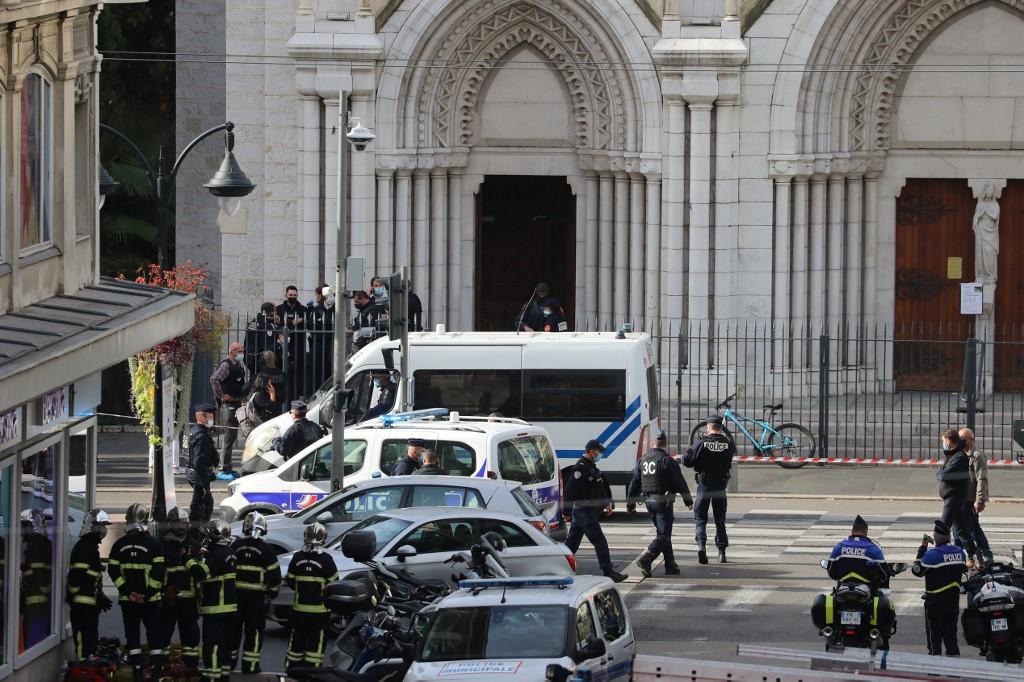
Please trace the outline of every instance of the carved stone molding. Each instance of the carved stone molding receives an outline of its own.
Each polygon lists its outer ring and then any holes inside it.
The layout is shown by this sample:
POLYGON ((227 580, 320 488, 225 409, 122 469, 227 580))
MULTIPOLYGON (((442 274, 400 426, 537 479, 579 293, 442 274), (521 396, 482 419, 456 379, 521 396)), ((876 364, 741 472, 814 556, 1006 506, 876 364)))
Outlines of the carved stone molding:
POLYGON ((1007 185, 1007 179, 1003 178, 998 179, 992 178, 972 178, 967 181, 972 191, 973 196, 977 201, 981 198, 986 186, 991 186, 994 191, 994 196, 996 200, 1001 199, 1001 194, 1007 185))
POLYGON ((92 73, 80 73, 75 77, 74 86, 74 97, 76 105, 84 103, 89 99, 94 83, 92 73))

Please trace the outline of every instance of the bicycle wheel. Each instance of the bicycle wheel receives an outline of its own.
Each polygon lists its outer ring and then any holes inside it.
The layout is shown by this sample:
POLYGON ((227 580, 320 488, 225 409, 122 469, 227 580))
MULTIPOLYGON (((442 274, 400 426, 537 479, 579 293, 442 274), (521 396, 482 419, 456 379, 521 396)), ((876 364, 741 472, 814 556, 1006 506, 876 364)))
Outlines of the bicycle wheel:
MULTIPOLYGON (((700 422, 691 430, 689 444, 692 445, 705 435, 707 431, 705 422, 700 422)), ((733 436, 729 430, 724 425, 722 428, 724 434, 733 445, 735 445, 735 441, 733 436)))
MULTIPOLYGON (((816 450, 816 440, 810 430, 800 424, 792 423, 785 423, 775 428, 782 441, 778 446, 770 449, 768 455, 804 459, 814 457, 816 450)), ((784 468, 793 469, 800 468, 806 465, 807 461, 778 461, 777 464, 784 468)), ((775 444, 776 433, 771 433, 767 441, 769 445, 775 444)))

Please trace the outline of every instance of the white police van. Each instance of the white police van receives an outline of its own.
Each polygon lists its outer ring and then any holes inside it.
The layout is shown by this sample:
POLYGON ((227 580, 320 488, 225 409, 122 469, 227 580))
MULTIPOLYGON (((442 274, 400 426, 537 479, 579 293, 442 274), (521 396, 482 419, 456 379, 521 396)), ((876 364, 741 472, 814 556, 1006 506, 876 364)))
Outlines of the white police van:
MULTIPOLYGON (((440 457, 440 466, 453 476, 487 477, 520 482, 549 526, 540 530, 558 537, 564 533, 558 509, 561 495, 557 463, 551 442, 545 429, 514 418, 463 417, 444 408, 418 412, 392 414, 345 429, 344 483, 348 485, 373 478, 389 476, 396 463, 407 454, 409 438, 419 438, 440 457)), ((333 450, 331 435, 326 435, 277 468, 246 475, 228 484, 229 496, 220 503, 224 518, 229 521, 240 518, 250 511, 273 513, 299 511, 313 504, 330 492, 330 470, 333 450)), ((452 506, 474 506, 468 500, 452 506)))
POLYGON ((531 680, 566 680, 576 675, 582 679, 605 680, 631 680, 636 648, 634 633, 621 596, 610 579, 599 576, 576 576, 469 580, 460 582, 460 588, 424 611, 429 620, 414 661, 404 679, 408 682, 447 679, 482 681, 500 679, 531 680))
MULTIPOLYGON (((622 499, 635 463, 651 445, 658 429, 659 399, 653 344, 649 334, 600 332, 536 333, 444 332, 441 326, 434 332, 410 333, 410 396, 413 409, 445 408, 463 415, 485 416, 495 413, 543 426, 551 437, 562 469, 580 456, 587 441, 596 437, 607 448, 600 466, 618 499, 622 499)), ((385 357, 391 358, 391 366, 399 365, 400 343, 381 338, 351 356, 345 384, 356 391, 350 421, 356 421, 376 403, 380 392, 372 384, 371 373, 386 370, 385 357)), ((242 462, 253 457, 290 424, 291 417, 284 415, 255 428, 247 440, 242 462)), ((331 409, 329 391, 323 390, 310 400, 309 419, 326 422, 331 409)), ((400 410, 404 398, 399 394, 390 410, 400 410)))

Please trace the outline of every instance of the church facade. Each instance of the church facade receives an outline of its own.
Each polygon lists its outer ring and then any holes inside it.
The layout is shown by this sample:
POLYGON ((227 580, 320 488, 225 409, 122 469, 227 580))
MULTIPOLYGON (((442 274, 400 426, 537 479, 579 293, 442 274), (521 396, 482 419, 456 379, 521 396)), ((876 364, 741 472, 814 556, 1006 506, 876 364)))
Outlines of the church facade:
MULTIPOLYGON (((221 303, 230 310, 253 311, 295 282, 305 297, 333 275, 339 92, 349 92, 348 110, 378 136, 370 149, 351 154, 350 247, 375 274, 409 265, 429 326, 443 322, 450 329, 507 329, 537 281, 547 281, 579 329, 614 329, 623 322, 672 334, 689 321, 759 320, 778 329, 862 328, 979 323, 982 330, 1024 324, 1024 277, 1012 262, 1023 251, 1024 148, 1024 0, 228 0, 225 116, 238 124, 237 156, 259 188, 235 217, 220 216, 221 303), (984 305, 980 316, 961 314, 961 283, 982 282, 984 305)), ((809 363, 794 346, 785 361, 809 363)))

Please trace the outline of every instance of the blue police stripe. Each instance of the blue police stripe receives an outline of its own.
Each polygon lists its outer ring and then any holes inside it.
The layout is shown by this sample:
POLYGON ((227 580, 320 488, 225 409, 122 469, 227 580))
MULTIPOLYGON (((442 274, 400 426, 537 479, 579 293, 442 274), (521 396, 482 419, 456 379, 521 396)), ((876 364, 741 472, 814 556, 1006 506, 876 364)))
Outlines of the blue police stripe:
MULTIPOLYGON (((627 408, 623 420, 617 420, 610 423, 595 439, 606 446, 605 456, 609 456, 612 452, 636 430, 640 422, 640 414, 633 419, 635 413, 639 410, 641 403, 641 397, 637 396, 627 408), (609 440, 616 432, 620 432, 613 439, 609 440), (619 431, 625 423, 625 429, 619 431)), ((577 459, 584 454, 584 450, 568 449, 558 449, 555 455, 560 459, 577 459)))
POLYGON ((249 503, 265 503, 272 504, 284 510, 290 510, 289 503, 290 493, 276 493, 270 492, 266 493, 260 492, 243 492, 242 495, 249 503))

